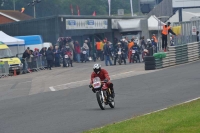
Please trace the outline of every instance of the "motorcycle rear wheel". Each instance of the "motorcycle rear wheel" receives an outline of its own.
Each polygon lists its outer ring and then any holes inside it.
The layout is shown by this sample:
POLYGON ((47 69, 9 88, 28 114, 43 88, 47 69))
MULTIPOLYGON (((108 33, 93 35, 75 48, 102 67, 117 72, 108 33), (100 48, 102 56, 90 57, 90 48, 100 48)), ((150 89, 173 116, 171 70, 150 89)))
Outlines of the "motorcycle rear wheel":
POLYGON ((96 92, 96 95, 99 106, 102 110, 105 110, 105 104, 101 95, 101 92, 96 92))

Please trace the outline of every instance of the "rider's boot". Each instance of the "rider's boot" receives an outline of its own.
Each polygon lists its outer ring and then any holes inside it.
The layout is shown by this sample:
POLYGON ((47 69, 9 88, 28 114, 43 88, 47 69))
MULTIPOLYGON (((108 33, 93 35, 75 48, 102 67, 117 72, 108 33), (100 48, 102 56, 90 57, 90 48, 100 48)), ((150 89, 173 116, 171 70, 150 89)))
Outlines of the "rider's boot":
POLYGON ((114 90, 115 89, 111 88, 111 97, 114 98, 115 96, 114 90))

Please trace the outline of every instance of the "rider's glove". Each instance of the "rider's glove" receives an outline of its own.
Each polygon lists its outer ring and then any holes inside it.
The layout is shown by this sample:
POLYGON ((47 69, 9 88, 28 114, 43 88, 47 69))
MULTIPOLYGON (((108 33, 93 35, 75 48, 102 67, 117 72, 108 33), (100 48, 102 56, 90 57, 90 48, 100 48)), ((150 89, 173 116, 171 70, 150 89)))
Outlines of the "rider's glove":
POLYGON ((92 85, 90 83, 89 88, 92 88, 92 85))

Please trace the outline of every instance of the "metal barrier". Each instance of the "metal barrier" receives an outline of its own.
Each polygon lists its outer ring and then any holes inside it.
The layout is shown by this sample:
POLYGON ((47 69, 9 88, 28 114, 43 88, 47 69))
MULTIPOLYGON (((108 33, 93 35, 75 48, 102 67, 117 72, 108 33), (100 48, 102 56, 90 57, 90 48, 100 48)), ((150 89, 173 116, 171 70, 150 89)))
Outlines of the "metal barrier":
POLYGON ((194 61, 199 60, 200 56, 200 43, 196 42, 192 43, 190 43, 182 45, 175 46, 171 46, 170 45, 169 50, 170 51, 166 52, 166 58, 161 59, 157 59, 155 60, 156 68, 156 69, 172 66, 186 63, 194 61))
POLYGON ((196 31, 200 30, 199 27, 200 29, 199 24, 200 26, 200 20, 190 20, 192 21, 180 22, 173 23, 173 26, 179 26, 181 27, 180 31, 181 30, 180 36, 178 36, 174 38, 175 44, 175 45, 179 45, 184 44, 195 42, 197 41, 197 38, 196 31))
POLYGON ((9 66, 7 60, 6 62, 0 61, 0 78, 6 77, 9 76, 9 66))
POLYGON ((23 62, 23 72, 26 73, 30 73, 34 71, 36 71, 36 72, 41 70, 45 70, 46 66, 47 68, 47 64, 46 57, 44 56, 36 56, 34 57, 33 57, 22 59, 23 60, 22 64, 23 62))

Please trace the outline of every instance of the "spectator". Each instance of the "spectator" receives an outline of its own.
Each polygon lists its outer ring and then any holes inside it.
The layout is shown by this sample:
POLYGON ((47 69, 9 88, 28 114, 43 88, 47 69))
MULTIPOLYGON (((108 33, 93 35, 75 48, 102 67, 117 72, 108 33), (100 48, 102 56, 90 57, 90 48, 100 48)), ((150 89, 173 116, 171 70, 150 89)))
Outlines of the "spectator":
POLYGON ((141 37, 141 50, 143 51, 147 46, 145 41, 145 37, 143 37, 145 36, 141 37))
POLYGON ((134 45, 134 39, 131 39, 131 41, 128 45, 128 59, 130 60, 132 54, 132 50, 131 49, 134 45))
POLYGON ((85 40, 84 45, 83 43, 83 48, 87 51, 86 56, 87 54, 87 60, 89 56, 89 48, 87 42, 88 44, 88 40, 85 40))
POLYGON ((51 70, 53 59, 54 53, 52 51, 50 47, 49 47, 46 53, 47 65, 47 69, 50 69, 51 70))
POLYGON ((55 53, 55 67, 60 67, 60 57, 61 51, 57 48, 59 48, 59 46, 55 46, 54 55, 55 53))
POLYGON ((101 49, 102 53, 101 51, 101 57, 100 58, 102 62, 104 59, 103 46, 104 48, 104 41, 101 41, 100 44, 101 49))
POLYGON ((35 57, 39 56, 39 50, 40 49, 36 48, 34 50, 34 55, 35 57))
POLYGON ((31 57, 30 56, 29 49, 26 49, 25 52, 24 52, 22 57, 23 59, 31 57))
POLYGON ((152 39, 152 41, 153 39, 152 44, 154 48, 154 52, 157 52, 157 47, 158 41, 155 35, 156 34, 153 34, 152 39))
POLYGON ((63 59, 63 67, 66 67, 65 57, 66 51, 66 46, 63 45, 62 47, 63 47, 61 50, 61 55, 63 59))
POLYGON ((105 44, 103 48, 104 52, 105 60, 105 65, 108 66, 108 60, 110 64, 111 67, 112 65, 112 63, 110 59, 111 51, 111 49, 109 47, 109 43, 107 40, 106 45, 105 44))
POLYGON ((91 46, 90 38, 85 39, 87 40, 87 44, 89 48, 89 52, 88 56, 91 56, 91 49, 92 51, 91 46))
POLYGON ((22 56, 23 70, 26 70, 28 68, 28 64, 27 64, 26 60, 30 58, 30 55, 28 47, 23 54, 22 56))
MULTIPOLYGON (((70 42, 68 44, 69 45, 72 56, 71 57, 73 62, 74 56, 74 50, 75 52, 74 47, 74 43, 72 39, 70 39, 70 42)), ((67 44, 65 45, 67 46, 67 44)))
POLYGON ((197 36, 197 42, 199 42, 200 41, 199 32, 199 31, 196 32, 197 36))
POLYGON ((43 56, 45 56, 46 51, 44 46, 40 51, 40 54, 43 56))
POLYGON ((31 49, 29 52, 30 56, 31 57, 27 59, 28 69, 29 72, 33 67, 33 62, 32 64, 33 58, 33 51, 31 49))
POLYGON ((75 41, 75 47, 76 59, 79 64, 80 62, 80 60, 81 48, 78 41, 75 41))
POLYGON ((96 42, 96 46, 97 54, 97 59, 101 60, 102 55, 101 42, 96 42))

